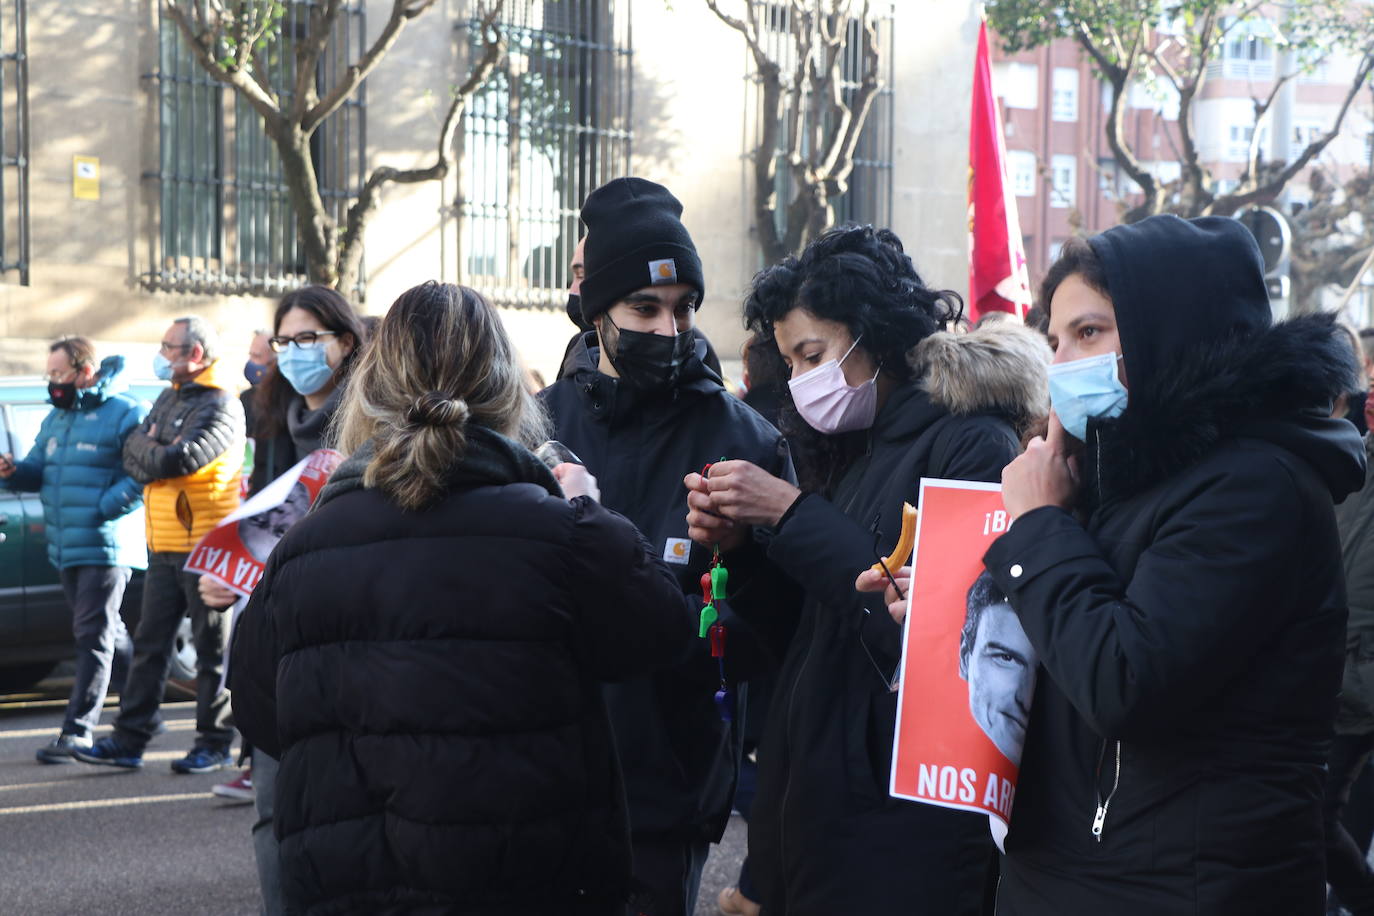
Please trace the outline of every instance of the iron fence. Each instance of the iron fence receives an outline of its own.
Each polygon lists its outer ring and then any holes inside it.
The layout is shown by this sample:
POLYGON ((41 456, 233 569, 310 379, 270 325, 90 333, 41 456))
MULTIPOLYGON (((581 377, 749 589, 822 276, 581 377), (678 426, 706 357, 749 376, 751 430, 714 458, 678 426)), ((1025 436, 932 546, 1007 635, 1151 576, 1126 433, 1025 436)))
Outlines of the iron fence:
MULTIPOLYGON (((305 257, 298 238, 296 217, 279 155, 259 115, 239 93, 216 80, 197 62, 172 18, 160 16, 158 68, 147 76, 157 89, 159 104, 159 167, 143 177, 156 185, 156 230, 151 237, 151 266, 143 281, 152 289, 202 293, 279 294, 307 282, 305 257)), ((366 82, 312 134, 310 153, 320 193, 337 224, 342 226, 348 206, 360 190, 366 166, 366 82)), ((260 70, 284 108, 291 105, 295 80, 294 43, 306 36, 311 11, 320 0, 288 0, 277 36, 262 50, 260 70)), ((334 85, 345 69, 365 52, 366 26, 363 3, 345 4, 317 66, 316 84, 322 88, 334 85)))
MULTIPOLYGON (((833 201, 835 223, 869 223, 881 227, 890 225, 892 213, 894 128, 893 98, 894 52, 894 6, 890 3, 875 15, 881 84, 858 139, 847 191, 833 201)), ((794 10, 790 3, 771 2, 766 5, 762 41, 767 55, 781 67, 784 90, 784 109, 777 134, 774 219, 780 236, 786 234, 787 205, 795 194, 795 183, 787 162, 787 152, 791 145, 788 87, 796 71, 798 48, 792 33, 794 10)), ((841 92, 846 104, 852 103, 862 79, 869 34, 857 20, 849 23, 840 63, 841 92)), ((754 87, 759 112, 753 134, 754 148, 762 141, 762 95, 756 70, 747 77, 754 87)), ((802 154, 809 154, 805 135, 802 144, 802 154)))
POLYGON ((30 255, 29 180, 29 128, 26 0, 5 0, 0 6, 0 272, 8 279, 28 286, 30 255))
MULTIPOLYGON (((455 201, 458 277, 500 306, 550 308, 563 304, 570 278, 568 265, 579 236, 578 210, 588 193, 610 179, 628 174, 632 139, 632 65, 630 0, 507 0, 501 20, 509 53, 469 103, 459 135, 459 175, 455 201)), ((464 25, 474 51, 479 31, 475 20, 464 25)))

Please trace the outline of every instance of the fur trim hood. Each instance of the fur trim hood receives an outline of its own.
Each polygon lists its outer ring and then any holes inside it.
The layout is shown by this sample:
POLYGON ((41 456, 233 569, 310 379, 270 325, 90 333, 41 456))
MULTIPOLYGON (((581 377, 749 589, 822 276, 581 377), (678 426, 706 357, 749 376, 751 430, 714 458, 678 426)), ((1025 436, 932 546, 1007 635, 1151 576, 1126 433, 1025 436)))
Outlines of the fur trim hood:
POLYGON ((1088 465, 1085 483, 1093 496, 1109 501, 1142 491, 1200 461, 1225 439, 1243 437, 1270 440, 1309 462, 1322 477, 1338 502, 1364 482, 1364 451, 1353 423, 1329 417, 1335 397, 1354 388, 1358 369, 1348 343, 1340 335, 1333 315, 1304 315, 1258 331, 1199 344, 1179 354, 1147 386, 1131 386, 1127 409, 1115 420, 1089 422, 1089 447, 1097 456, 1088 465))
POLYGON ((1015 321, 999 321, 965 333, 939 332, 926 338, 909 352, 908 361, 931 401, 957 416, 991 412, 1005 416, 1020 434, 1044 420, 1049 412, 1047 369, 1053 354, 1043 335, 1015 321))

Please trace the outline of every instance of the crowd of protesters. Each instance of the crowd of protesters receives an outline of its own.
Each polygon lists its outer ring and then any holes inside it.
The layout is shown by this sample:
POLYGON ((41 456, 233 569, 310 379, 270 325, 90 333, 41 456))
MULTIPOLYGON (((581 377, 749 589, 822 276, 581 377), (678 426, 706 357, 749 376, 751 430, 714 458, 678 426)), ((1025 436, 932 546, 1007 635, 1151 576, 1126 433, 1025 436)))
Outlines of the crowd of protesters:
POLYGON ((26 459, 0 459, 0 485, 42 492, 51 558, 72 608, 78 672, 60 734, 37 752, 38 761, 138 768, 155 735, 178 625, 189 614, 197 653, 195 744, 171 769, 202 774, 228 767, 236 727, 245 771, 215 793, 257 803, 252 839, 266 914, 410 912, 691 916, 707 855, 736 808, 748 816, 748 863, 714 904, 726 916, 1160 914, 1374 914, 1374 883, 1352 793, 1374 752, 1374 499, 1364 414, 1374 332, 1354 335, 1326 314, 1273 321, 1256 242, 1236 220, 1158 216, 1063 246, 1029 319, 966 321, 959 296, 929 283, 890 230, 841 226, 756 276, 742 305, 748 395, 736 397, 696 320, 708 279, 676 198, 661 184, 622 177, 586 198, 567 311, 577 328, 553 385, 533 385, 493 306, 475 289, 429 281, 406 292, 371 327, 337 291, 311 286, 286 295, 253 343, 241 400, 212 327, 192 316, 168 327, 154 369, 170 384, 151 407, 124 392, 123 362, 77 337, 54 342, 47 364, 52 409, 26 459), (980 815, 895 799, 888 792, 909 568, 868 571, 927 477, 999 483, 1012 526, 984 555, 980 587, 1015 614, 1041 669, 1025 721, 1018 793, 1002 855, 980 815), (182 567, 199 540, 239 506, 323 447, 346 455, 306 515, 278 541, 250 598, 182 567), (141 615, 130 641, 118 609, 132 570, 147 568, 141 615), (112 734, 92 734, 113 672, 127 664, 112 734))

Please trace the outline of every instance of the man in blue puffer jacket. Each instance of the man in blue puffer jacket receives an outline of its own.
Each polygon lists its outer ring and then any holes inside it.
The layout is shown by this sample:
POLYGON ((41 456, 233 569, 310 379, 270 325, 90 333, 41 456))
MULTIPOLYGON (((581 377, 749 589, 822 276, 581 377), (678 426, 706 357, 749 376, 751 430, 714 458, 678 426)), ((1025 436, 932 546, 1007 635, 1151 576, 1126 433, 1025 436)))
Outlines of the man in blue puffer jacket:
POLYGON ((97 366, 93 344, 84 337, 65 337, 51 345, 47 365, 48 392, 54 408, 44 419, 28 456, 16 464, 10 455, 0 456, 0 486, 13 490, 38 491, 43 505, 49 559, 59 571, 64 593, 72 609, 76 656, 76 676, 60 735, 36 753, 42 763, 72 763, 72 749, 90 747, 110 679, 115 651, 127 656, 132 649, 119 611, 133 568, 146 568, 146 548, 141 514, 142 488, 123 469, 122 450, 126 436, 145 419, 150 406, 125 392, 122 356, 110 356, 97 366))

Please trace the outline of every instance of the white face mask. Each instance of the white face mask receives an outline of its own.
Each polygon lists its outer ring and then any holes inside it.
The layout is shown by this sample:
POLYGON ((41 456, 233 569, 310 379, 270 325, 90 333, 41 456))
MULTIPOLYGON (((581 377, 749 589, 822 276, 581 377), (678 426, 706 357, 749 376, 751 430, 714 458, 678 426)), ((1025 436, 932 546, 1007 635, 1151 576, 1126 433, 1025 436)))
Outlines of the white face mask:
POLYGON ((857 340, 840 360, 833 359, 789 381, 789 388, 797 411, 808 424, 821 433, 834 434, 869 428, 874 422, 876 411, 876 380, 878 372, 868 381, 857 386, 849 386, 840 366, 858 344, 857 340))

